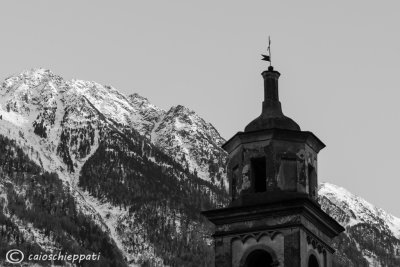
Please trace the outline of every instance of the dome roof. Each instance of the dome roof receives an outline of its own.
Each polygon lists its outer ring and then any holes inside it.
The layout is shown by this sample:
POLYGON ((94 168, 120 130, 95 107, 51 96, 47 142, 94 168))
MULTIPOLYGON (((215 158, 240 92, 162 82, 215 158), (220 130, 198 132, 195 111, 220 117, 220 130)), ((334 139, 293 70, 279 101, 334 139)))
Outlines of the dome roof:
POLYGON ((290 118, 283 115, 279 117, 263 117, 263 113, 261 115, 248 124, 245 128, 245 132, 255 131, 260 130, 271 129, 275 128, 282 129, 297 131, 301 131, 299 126, 295 121, 290 118))

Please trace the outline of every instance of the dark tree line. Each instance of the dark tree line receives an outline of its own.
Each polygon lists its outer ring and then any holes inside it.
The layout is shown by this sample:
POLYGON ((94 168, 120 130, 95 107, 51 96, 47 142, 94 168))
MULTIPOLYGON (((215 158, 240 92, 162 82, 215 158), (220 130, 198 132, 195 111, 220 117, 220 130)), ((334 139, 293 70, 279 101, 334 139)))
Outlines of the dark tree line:
MULTIPOLYGON (((227 202, 227 194, 223 189, 199 178, 146 141, 142 136, 129 132, 119 132, 114 131, 105 135, 96 152, 85 163, 80 173, 79 185, 95 197, 107 200, 123 209, 128 210, 136 224, 146 227, 141 234, 146 241, 154 245, 156 254, 164 260, 164 264, 171 266, 211 266, 213 261, 213 246, 206 243, 205 236, 211 237, 211 226, 200 213, 202 210, 214 208, 227 202)), ((133 248, 133 252, 139 253, 144 248, 138 236, 133 235, 127 238, 133 248)), ((150 258, 143 266, 154 264, 150 258)))
MULTIPOLYGON (((121 253, 114 243, 102 229, 88 217, 81 213, 68 187, 58 178, 57 174, 44 172, 17 147, 14 142, 0 135, 0 178, 3 182, 3 187, 7 197, 7 203, 0 203, 0 257, 4 257, 6 251, 12 248, 18 248, 27 254, 44 252, 33 240, 26 241, 11 218, 15 216, 26 223, 32 223, 34 228, 38 229, 46 236, 52 239, 61 246, 61 252, 71 254, 77 253, 82 254, 101 253, 101 261, 82 262, 80 266, 125 266, 126 264, 121 253), (4 208, 8 209, 10 217, 3 213, 4 208)), ((43 266, 46 262, 40 262, 43 266)))

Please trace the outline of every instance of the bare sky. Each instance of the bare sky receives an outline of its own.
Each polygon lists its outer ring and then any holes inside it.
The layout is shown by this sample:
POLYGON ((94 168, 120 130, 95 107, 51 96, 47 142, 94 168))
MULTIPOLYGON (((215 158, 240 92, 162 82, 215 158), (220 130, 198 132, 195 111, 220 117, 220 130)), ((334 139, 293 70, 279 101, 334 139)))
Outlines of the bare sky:
POLYGON ((236 132, 243 130, 246 124, 260 114, 263 95, 261 72, 267 67, 260 59, 260 54, 266 51, 268 35, 271 35, 273 66, 281 72, 280 95, 284 113, 298 122, 302 129, 314 132, 327 146, 319 155, 319 179, 342 186, 400 217, 400 179, 399 175, 400 157, 400 78, 400 26, 399 4, 395 1, 175 1, 34 1, 0 1, 0 79, 33 67, 48 68, 67 79, 75 78, 96 81, 103 84, 110 84, 126 94, 137 92, 164 109, 177 104, 182 104, 194 110, 218 129, 226 140, 236 132))

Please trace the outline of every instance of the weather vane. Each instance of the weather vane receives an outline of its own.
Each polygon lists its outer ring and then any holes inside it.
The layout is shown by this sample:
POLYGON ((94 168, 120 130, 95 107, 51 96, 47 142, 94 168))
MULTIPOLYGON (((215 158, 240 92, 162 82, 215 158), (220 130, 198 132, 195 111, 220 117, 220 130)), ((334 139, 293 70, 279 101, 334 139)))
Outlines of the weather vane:
POLYGON ((263 56, 262 60, 270 62, 270 66, 272 65, 271 56, 271 40, 269 35, 268 40, 268 45, 267 52, 268 50, 268 55, 263 55, 262 53, 262 58, 263 56))

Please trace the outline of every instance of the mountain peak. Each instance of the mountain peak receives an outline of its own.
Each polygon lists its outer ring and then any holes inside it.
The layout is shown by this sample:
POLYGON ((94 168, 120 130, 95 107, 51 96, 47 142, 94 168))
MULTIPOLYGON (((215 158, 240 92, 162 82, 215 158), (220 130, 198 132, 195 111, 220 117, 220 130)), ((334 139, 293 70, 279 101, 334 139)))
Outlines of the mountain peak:
POLYGON ((53 74, 53 72, 49 69, 47 69, 42 67, 38 67, 36 68, 32 68, 28 70, 24 70, 21 74, 29 76, 36 75, 42 75, 49 74, 53 74))
POLYGON ((148 99, 148 98, 142 96, 137 93, 133 93, 128 96, 128 98, 130 102, 135 108, 139 109, 143 109, 150 110, 150 112, 154 112, 158 113, 158 116, 162 115, 166 112, 165 111, 158 107, 152 104, 148 99))
POLYGON ((43 68, 30 68, 32 69, 22 71, 21 73, 12 75, 6 78, 2 86, 4 88, 9 88, 15 85, 16 83, 21 84, 25 84, 33 87, 37 86, 41 83, 46 82, 50 80, 54 80, 55 82, 59 82, 63 79, 59 76, 54 74, 51 70, 43 68))
POLYGON ((179 113, 190 114, 194 114, 196 113, 192 110, 182 105, 176 105, 174 106, 173 106, 169 109, 168 113, 179 113))
POLYGON ((133 101, 137 101, 146 103, 150 103, 148 99, 147 98, 142 96, 137 93, 133 93, 133 94, 128 95, 128 98, 132 100, 133 101))

